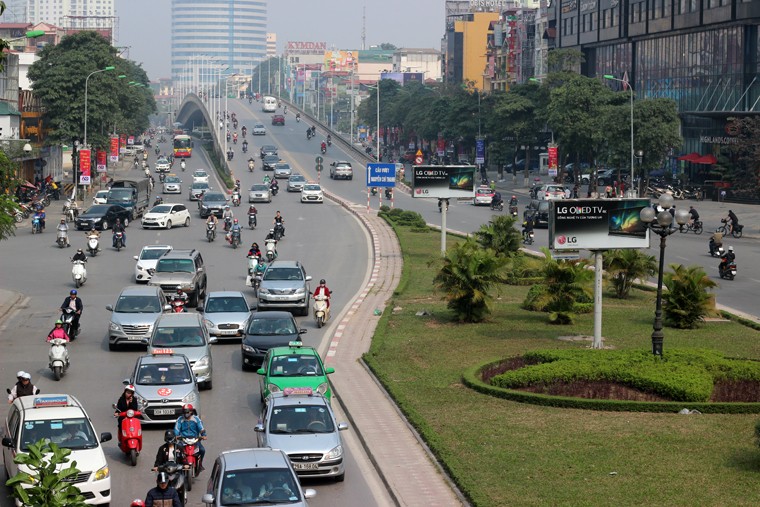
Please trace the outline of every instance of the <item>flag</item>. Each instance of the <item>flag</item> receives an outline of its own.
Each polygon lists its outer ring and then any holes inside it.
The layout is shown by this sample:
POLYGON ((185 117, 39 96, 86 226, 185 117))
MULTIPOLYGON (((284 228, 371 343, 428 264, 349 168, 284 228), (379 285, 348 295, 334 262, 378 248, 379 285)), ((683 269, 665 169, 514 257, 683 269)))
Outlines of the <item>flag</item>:
POLYGON ((628 90, 630 86, 629 84, 629 80, 628 75, 626 70, 623 75, 622 82, 623 86, 623 90, 628 90))

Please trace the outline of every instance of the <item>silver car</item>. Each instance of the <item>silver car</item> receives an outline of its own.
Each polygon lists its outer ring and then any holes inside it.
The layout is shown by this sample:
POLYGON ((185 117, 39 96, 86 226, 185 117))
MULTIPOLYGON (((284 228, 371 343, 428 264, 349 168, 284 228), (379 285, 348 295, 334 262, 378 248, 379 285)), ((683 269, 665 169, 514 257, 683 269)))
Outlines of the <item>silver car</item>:
POLYGON ((253 184, 249 192, 248 199, 248 203, 257 202, 271 202, 272 198, 269 186, 264 184, 253 184))
POLYGON ((197 307, 197 311, 204 314, 204 321, 211 336, 215 336, 219 339, 241 339, 245 332, 246 324, 251 314, 251 307, 242 292, 236 291, 216 291, 208 294, 204 303, 197 307))
POLYGON ((169 313, 161 316, 156 322, 149 343, 148 350, 151 354, 162 351, 170 351, 187 356, 198 384, 207 389, 212 389, 212 381, 213 365, 210 345, 216 342, 216 337, 210 337, 206 326, 198 313, 169 313))
POLYGON ((299 174, 294 174, 289 177, 288 181, 287 190, 289 192, 300 192, 303 188, 306 183, 306 179, 303 175, 299 174))
POLYGON ((258 292, 258 306, 259 310, 270 309, 286 309, 291 308, 299 311, 302 316, 308 316, 310 296, 310 281, 312 277, 306 275, 305 270, 300 262, 294 261, 275 260, 271 262, 264 273, 258 292))
POLYGON ((266 447, 283 450, 290 459, 296 474, 303 477, 328 477, 340 482, 345 479, 344 450, 340 431, 348 429, 347 422, 337 423, 329 402, 321 395, 312 394, 310 388, 292 388, 292 389, 270 394, 267 400, 261 422, 255 426, 259 447, 266 447))
POLYGON ((146 345, 150 338, 155 322, 164 311, 170 309, 163 292, 160 287, 150 286, 131 286, 123 289, 119 295, 114 306, 106 305, 106 309, 113 314, 110 319, 108 335, 109 350, 115 350, 120 344, 135 344, 146 345))
POLYGON ((166 176, 164 180, 162 192, 166 194, 170 193, 179 194, 181 193, 181 184, 182 182, 180 178, 176 176, 166 176))
POLYGON ((274 177, 278 179, 283 178, 288 178, 292 175, 292 170, 289 164, 284 162, 280 162, 274 165, 274 177))

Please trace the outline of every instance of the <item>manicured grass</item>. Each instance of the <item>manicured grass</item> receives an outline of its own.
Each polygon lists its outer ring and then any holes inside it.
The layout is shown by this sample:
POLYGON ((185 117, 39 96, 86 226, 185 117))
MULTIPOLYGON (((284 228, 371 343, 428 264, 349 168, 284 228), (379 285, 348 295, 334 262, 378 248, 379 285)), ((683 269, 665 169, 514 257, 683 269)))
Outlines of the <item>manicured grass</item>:
MULTIPOLYGON (((551 408, 517 403, 480 394, 461 385, 462 371, 471 366, 536 349, 559 348, 581 348, 588 344, 559 341, 557 335, 593 334, 593 315, 579 315, 574 326, 550 326, 545 315, 526 311, 519 307, 529 287, 504 286, 490 322, 476 325, 455 324, 440 295, 434 293, 431 281, 436 268, 427 264, 439 254, 440 236, 435 233, 414 233, 402 227, 399 232, 405 263, 401 284, 389 308, 402 307, 399 313, 384 312, 366 360, 473 504, 478 506, 539 505, 754 505, 760 502, 760 451, 754 442, 755 415, 690 415, 604 412, 551 408), (431 312, 433 316, 415 317, 419 310, 431 312)), ((616 300, 605 292, 603 330, 606 346, 650 350, 655 294, 636 290, 631 300, 616 300)), ((760 359, 760 332, 733 322, 710 322, 695 330, 665 329, 665 352, 674 347, 713 348, 729 356, 760 359)), ((458 239, 450 236, 449 245, 458 239)))

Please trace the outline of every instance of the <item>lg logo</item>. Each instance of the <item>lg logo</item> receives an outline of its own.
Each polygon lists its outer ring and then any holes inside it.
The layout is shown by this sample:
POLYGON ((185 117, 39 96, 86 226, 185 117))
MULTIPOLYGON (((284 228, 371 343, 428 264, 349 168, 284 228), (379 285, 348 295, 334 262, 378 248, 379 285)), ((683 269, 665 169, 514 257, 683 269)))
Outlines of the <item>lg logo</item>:
POLYGON ((429 190, 424 188, 417 188, 416 190, 415 188, 415 193, 419 195, 428 194, 429 192, 429 190))
POLYGON ((571 244, 576 244, 577 242, 577 237, 573 236, 574 237, 568 237, 563 235, 559 235, 557 239, 557 243, 560 245, 571 244))

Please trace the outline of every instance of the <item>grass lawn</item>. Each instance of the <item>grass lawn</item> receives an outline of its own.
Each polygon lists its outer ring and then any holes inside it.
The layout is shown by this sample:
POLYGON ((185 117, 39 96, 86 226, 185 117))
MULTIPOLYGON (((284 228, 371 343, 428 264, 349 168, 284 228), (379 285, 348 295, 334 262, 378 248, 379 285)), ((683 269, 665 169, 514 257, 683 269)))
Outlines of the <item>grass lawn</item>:
MULTIPOLYGON (((758 415, 692 415, 603 412, 552 408, 516 403, 479 394, 461 385, 461 371, 470 366, 540 348, 579 348, 588 344, 557 341, 557 335, 593 335, 593 314, 579 315, 574 326, 548 326, 547 315, 525 311, 519 307, 530 287, 503 286, 490 322, 474 325, 455 324, 440 294, 434 293, 432 284, 435 268, 427 264, 439 254, 439 233, 415 233, 406 228, 397 228, 404 257, 404 274, 396 295, 382 318, 366 360, 474 506, 587 505, 758 505, 760 498, 760 451, 754 441, 754 426, 758 415), (419 310, 427 310, 433 316, 415 317, 419 310), (394 306, 402 309, 394 315, 390 311, 394 306)), ((655 293, 634 290, 632 299, 623 302, 605 293, 603 323, 605 345, 650 350, 655 293)), ((664 351, 676 347, 714 348, 730 356, 760 359, 760 333, 733 322, 710 322, 695 330, 665 329, 664 351)), ((449 245, 458 239, 450 236, 449 245)))

